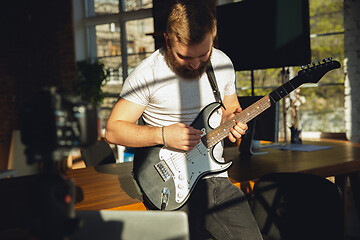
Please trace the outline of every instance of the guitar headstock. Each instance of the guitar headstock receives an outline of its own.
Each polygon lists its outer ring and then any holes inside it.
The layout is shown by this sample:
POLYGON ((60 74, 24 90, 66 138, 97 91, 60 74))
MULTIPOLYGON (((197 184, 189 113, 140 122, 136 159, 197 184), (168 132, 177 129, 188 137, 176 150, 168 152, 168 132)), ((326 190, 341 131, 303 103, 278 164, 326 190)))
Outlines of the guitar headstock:
POLYGON ((331 57, 327 59, 323 59, 322 62, 319 61, 316 63, 309 64, 305 66, 302 66, 302 70, 299 71, 298 76, 301 77, 304 83, 316 83, 328 72, 334 69, 340 68, 341 64, 337 61, 332 59, 332 57, 331 57))

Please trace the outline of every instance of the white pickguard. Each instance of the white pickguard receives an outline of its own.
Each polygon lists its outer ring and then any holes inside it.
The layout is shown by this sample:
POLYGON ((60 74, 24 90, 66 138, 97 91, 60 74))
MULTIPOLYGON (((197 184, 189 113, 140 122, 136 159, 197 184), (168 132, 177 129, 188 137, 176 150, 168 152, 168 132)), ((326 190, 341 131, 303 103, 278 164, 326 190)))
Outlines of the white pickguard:
POLYGON ((174 181, 176 191, 175 194, 175 200, 178 204, 184 201, 189 194, 192 188, 198 179, 200 175, 207 173, 214 172, 214 173, 223 171, 230 167, 231 163, 220 164, 215 161, 211 158, 211 151, 201 142, 191 150, 187 152, 179 152, 168 149, 164 147, 160 150, 159 154, 160 160, 164 161, 167 165, 171 171, 171 176, 174 181))

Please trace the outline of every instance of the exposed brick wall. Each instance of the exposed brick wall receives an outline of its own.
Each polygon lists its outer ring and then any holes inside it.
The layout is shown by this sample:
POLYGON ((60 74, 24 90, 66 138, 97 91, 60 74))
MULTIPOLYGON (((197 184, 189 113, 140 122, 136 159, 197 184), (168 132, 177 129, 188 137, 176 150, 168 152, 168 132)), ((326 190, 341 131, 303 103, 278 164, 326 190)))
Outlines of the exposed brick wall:
POLYGON ((9 148, 10 144, 12 131, 19 128, 18 120, 19 110, 24 103, 30 100, 38 90, 48 86, 55 86, 70 89, 75 78, 75 60, 72 19, 72 0, 38 0, 34 1, 22 0, 17 1, 6 1, 6 3, 2 3, 2 10, 0 16, 0 30, 1 34, 0 41, 1 46, 0 55, 0 117, 1 121, 0 128, 0 169, 6 168, 9 148))
POLYGON ((346 73, 345 78, 345 110, 346 132, 347 137, 353 142, 360 142, 360 71, 360 5, 360 1, 356 0, 344 0, 344 17, 345 39, 345 69, 346 73))

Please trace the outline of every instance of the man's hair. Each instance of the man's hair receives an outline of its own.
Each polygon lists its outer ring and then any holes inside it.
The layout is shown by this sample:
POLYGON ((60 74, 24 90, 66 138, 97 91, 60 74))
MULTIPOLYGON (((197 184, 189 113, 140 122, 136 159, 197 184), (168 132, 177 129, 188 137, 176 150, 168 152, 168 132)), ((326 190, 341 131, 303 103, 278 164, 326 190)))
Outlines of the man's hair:
POLYGON ((207 33, 212 33, 213 37, 215 37, 217 29, 216 28, 216 19, 213 12, 208 4, 205 3, 209 1, 199 0, 183 0, 181 1, 177 1, 173 6, 168 17, 166 33, 171 41, 176 40, 185 45, 190 45, 196 43, 200 43, 204 38, 207 33))

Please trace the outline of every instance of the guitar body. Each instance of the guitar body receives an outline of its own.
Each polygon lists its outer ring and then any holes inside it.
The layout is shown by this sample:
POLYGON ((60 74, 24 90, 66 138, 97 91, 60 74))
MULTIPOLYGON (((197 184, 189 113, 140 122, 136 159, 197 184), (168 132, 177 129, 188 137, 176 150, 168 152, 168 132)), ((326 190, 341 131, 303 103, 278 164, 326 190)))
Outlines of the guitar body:
MULTIPOLYGON (((141 148, 137 149, 134 159, 134 176, 143 193, 153 206, 160 209, 162 204, 162 193, 164 189, 168 189, 168 202, 165 210, 174 210, 179 208, 186 202, 199 179, 206 175, 217 173, 225 171, 231 166, 232 162, 221 163, 216 160, 213 155, 213 147, 208 149, 202 141, 193 149, 187 152, 183 152, 160 146, 141 148)), ((193 127, 201 130, 206 134, 212 130, 209 124, 209 119, 213 112, 219 108, 220 104, 216 102, 210 104, 203 109, 191 125, 193 127)))

